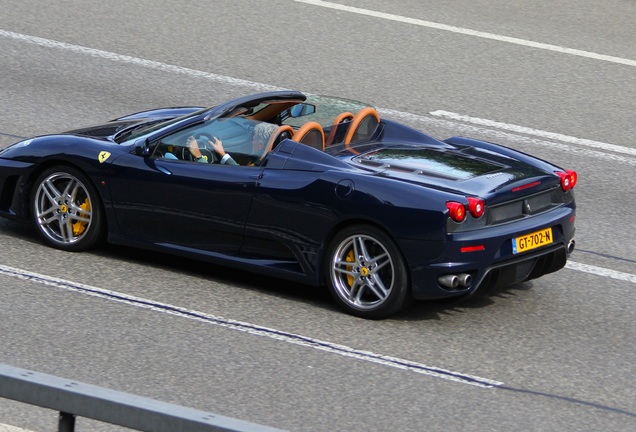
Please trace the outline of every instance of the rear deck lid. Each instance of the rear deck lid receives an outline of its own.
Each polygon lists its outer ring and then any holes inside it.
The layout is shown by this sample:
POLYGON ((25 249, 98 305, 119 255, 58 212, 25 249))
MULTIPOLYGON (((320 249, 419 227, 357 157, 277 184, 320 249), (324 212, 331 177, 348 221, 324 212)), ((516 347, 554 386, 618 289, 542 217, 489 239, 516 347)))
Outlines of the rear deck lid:
POLYGON ((506 199, 507 192, 522 192, 533 193, 553 187, 560 181, 554 174, 510 156, 470 146, 465 147, 451 146, 440 147, 410 146, 397 146, 378 149, 353 158, 353 162, 375 171, 380 175, 421 184, 455 193, 490 198, 495 202, 506 199))

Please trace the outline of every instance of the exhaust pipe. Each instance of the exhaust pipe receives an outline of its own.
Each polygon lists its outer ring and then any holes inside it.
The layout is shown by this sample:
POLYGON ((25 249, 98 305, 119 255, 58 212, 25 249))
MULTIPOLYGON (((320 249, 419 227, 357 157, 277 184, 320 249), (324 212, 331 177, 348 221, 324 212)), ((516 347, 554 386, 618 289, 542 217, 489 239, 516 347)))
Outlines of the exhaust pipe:
POLYGON ((567 247, 567 251, 568 255, 572 253, 574 251, 575 247, 575 241, 573 240, 571 240, 568 245, 567 247))
POLYGON ((459 283, 459 278, 455 275, 443 275, 445 276, 440 276, 438 279, 438 283, 443 286, 447 288, 455 289, 458 287, 459 283))
POLYGON ((458 275, 458 279, 459 285, 460 285, 465 288, 469 287, 471 285, 472 281, 472 276, 469 274, 466 273, 458 275))

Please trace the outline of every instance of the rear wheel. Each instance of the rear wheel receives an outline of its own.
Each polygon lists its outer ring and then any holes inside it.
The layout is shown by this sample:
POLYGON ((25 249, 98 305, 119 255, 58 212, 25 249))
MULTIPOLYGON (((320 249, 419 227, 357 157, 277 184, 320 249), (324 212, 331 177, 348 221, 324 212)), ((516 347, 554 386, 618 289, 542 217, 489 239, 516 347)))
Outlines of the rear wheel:
POLYGON ((372 319, 381 319, 397 313, 411 302, 409 280, 404 260, 394 241, 384 232, 374 227, 366 225, 357 225, 345 229, 336 235, 328 248, 326 266, 327 279, 330 291, 336 301, 346 312, 356 316, 372 319))
POLYGON ((43 172, 35 182, 32 192, 32 219, 40 235, 50 246, 69 251, 79 251, 92 247, 100 240, 103 229, 103 216, 98 195, 90 180, 78 170, 71 167, 52 167, 43 172))

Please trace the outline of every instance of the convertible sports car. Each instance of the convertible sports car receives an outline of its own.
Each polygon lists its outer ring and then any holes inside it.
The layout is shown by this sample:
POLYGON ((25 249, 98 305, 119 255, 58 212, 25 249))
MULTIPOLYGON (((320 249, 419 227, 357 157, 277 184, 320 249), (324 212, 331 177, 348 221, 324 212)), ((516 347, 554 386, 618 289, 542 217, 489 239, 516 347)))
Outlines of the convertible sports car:
POLYGON ((385 318, 405 308, 413 300, 467 297, 480 291, 533 279, 562 268, 574 247, 576 173, 520 152, 495 144, 456 136, 442 141, 396 122, 382 118, 374 108, 356 101, 284 91, 245 96, 213 107, 164 108, 128 115, 98 126, 23 140, 0 151, 0 216, 32 222, 42 239, 52 247, 78 252, 103 241, 194 257, 213 263, 316 285, 326 285, 339 305, 349 314, 372 319, 385 318))

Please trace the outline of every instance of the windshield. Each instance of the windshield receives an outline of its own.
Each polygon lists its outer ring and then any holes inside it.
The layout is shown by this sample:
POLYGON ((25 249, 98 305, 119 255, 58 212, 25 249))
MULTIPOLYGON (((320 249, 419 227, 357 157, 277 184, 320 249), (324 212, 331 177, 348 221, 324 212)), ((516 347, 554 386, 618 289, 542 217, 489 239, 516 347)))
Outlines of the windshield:
POLYGON ((114 141, 120 144, 127 141, 133 141, 164 128, 178 123, 194 116, 200 115, 202 113, 209 110, 209 108, 205 108, 200 110, 178 117, 163 121, 145 123, 125 130, 114 137, 114 141))

